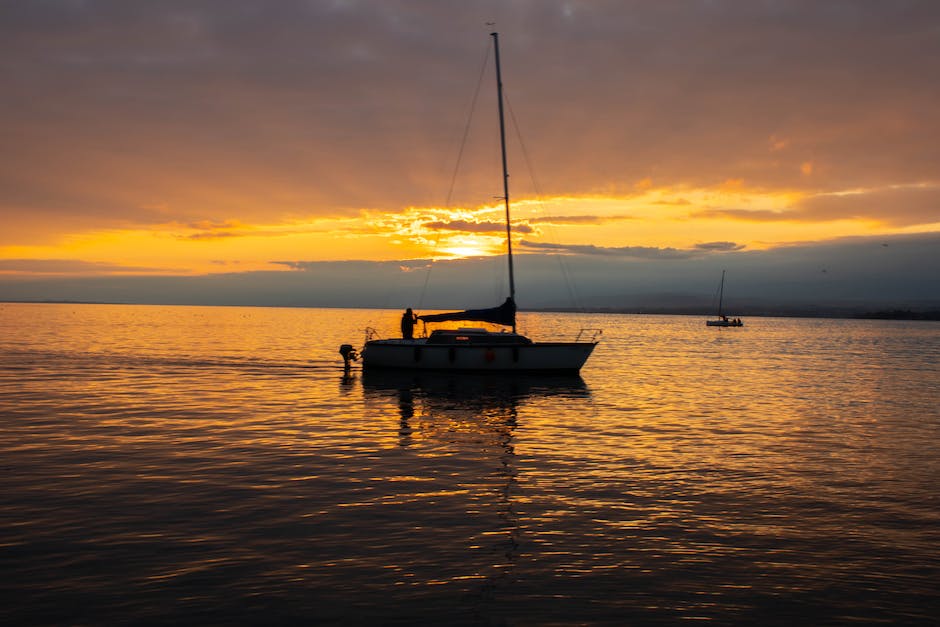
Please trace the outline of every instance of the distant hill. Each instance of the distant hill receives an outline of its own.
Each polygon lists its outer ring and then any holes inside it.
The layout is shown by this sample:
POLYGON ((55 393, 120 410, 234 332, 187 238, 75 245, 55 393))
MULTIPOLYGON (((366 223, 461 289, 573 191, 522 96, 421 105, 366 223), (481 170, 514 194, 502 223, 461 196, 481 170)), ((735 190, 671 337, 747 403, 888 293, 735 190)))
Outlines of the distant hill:
MULTIPOLYGON (((920 311, 907 309, 891 309, 872 311, 863 310, 853 307, 823 306, 816 307, 805 305, 794 307, 753 307, 735 308, 733 316, 738 317, 841 318, 846 319, 903 320, 940 321, 940 308, 920 311)), ((599 307, 569 308, 563 307, 527 308, 522 311, 574 313, 593 313, 655 315, 681 315, 713 317, 715 312, 693 307, 599 307)))
POLYGON ((855 316, 856 318, 865 319, 879 319, 902 320, 923 320, 940 321, 940 310, 926 311, 921 312, 908 310, 893 309, 891 310, 868 312, 855 316))

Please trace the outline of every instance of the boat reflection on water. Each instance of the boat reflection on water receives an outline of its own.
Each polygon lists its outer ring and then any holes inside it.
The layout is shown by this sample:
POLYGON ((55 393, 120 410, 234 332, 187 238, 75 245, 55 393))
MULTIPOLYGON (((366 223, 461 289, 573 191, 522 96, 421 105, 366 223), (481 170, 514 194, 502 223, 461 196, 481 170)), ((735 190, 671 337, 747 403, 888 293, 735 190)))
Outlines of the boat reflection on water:
POLYGON ((409 444, 407 437, 413 434, 413 420, 417 417, 429 423, 428 427, 434 430, 444 427, 451 430, 455 428, 476 429, 487 432, 502 425, 511 429, 515 427, 519 408, 527 402, 547 398, 587 398, 591 393, 580 375, 554 375, 491 373, 478 374, 414 371, 363 370, 362 383, 366 401, 387 400, 398 404, 401 421, 400 427, 401 445, 409 444))
POLYGON ((457 399, 474 399, 482 403, 499 403, 510 399, 523 400, 529 396, 558 396, 573 395, 585 397, 590 394, 585 381, 577 374, 490 373, 456 373, 425 371, 363 370, 362 375, 363 388, 367 393, 397 390, 404 388, 420 390, 429 396, 446 397, 457 399))
POLYGON ((366 406, 380 419, 398 409, 398 450, 412 460, 409 473, 427 482, 424 493, 434 493, 434 517, 439 518, 447 498, 452 498, 453 519, 446 526, 450 534, 463 532, 464 536, 447 542, 454 546, 470 545, 476 548, 453 559, 455 564, 462 564, 463 573, 455 577, 454 582, 464 586, 476 581, 465 591, 467 598, 479 599, 474 611, 485 617, 496 608, 517 584, 517 561, 524 524, 514 506, 520 495, 518 456, 516 450, 516 430, 529 404, 564 402, 568 399, 590 397, 589 389, 579 375, 557 376, 412 372, 364 371, 361 378, 366 406))

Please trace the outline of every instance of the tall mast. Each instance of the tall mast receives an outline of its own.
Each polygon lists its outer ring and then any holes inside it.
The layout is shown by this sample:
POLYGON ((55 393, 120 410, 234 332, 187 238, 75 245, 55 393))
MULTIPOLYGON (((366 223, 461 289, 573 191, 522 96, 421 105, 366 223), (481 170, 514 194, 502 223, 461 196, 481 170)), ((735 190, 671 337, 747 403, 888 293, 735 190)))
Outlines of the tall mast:
MULTIPOLYGON (((501 151, 503 175, 504 199, 505 207, 507 243, 510 297, 515 302, 515 292, 512 250, 510 216, 509 177, 508 171, 505 135, 504 112, 498 37, 498 33, 494 32, 490 34, 493 37, 495 56, 497 88, 501 151)), ((513 321, 513 333, 517 330, 513 321)))
POLYGON ((723 286, 725 274, 725 270, 723 270, 722 273, 720 285, 719 296, 718 316, 721 317, 722 313, 723 290, 723 286))

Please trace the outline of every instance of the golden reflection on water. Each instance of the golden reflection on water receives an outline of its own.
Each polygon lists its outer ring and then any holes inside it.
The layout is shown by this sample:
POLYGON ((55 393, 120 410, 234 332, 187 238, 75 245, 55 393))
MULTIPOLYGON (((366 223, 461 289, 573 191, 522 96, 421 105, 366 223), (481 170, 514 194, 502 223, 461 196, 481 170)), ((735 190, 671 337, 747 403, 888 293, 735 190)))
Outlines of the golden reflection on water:
POLYGON ((12 577, 28 591, 18 620, 37 610, 50 622, 83 622, 53 608, 68 595, 91 599, 85 623, 119 617, 155 621, 204 607, 223 617, 273 616, 235 599, 280 600, 279 619, 345 621, 390 616, 426 620, 436 612, 480 622, 663 621, 700 618, 769 621, 781 609, 822 622, 847 620, 861 611, 869 618, 916 620, 935 610, 940 518, 933 491, 937 469, 940 332, 930 324, 754 319, 741 329, 706 329, 701 319, 679 317, 522 314, 524 328, 535 338, 603 326, 605 336, 579 378, 434 376, 425 374, 342 373, 337 346, 358 340, 361 328, 396 321, 398 312, 164 307, 1 305, 0 314, 0 410, 7 418, 0 440, 5 524, 0 536, 12 577))

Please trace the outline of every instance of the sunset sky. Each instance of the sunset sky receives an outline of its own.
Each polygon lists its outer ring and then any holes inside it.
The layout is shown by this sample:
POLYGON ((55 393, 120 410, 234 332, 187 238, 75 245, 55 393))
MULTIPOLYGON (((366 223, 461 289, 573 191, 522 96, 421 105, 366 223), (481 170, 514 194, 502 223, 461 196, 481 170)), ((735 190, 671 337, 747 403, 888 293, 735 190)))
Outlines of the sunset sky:
POLYGON ((584 305, 629 306, 638 294, 712 294, 722 268, 754 299, 813 298, 892 304, 940 302, 940 33, 940 3, 932 1, 755 0, 645 1, 297 1, 155 2, 53 0, 0 3, 0 299, 57 299, 150 302, 356 306, 476 306, 488 302, 442 302, 463 292, 451 283, 484 277, 493 293, 489 256, 505 251, 490 31, 499 30, 506 93, 515 250, 520 254, 520 306, 584 305))

